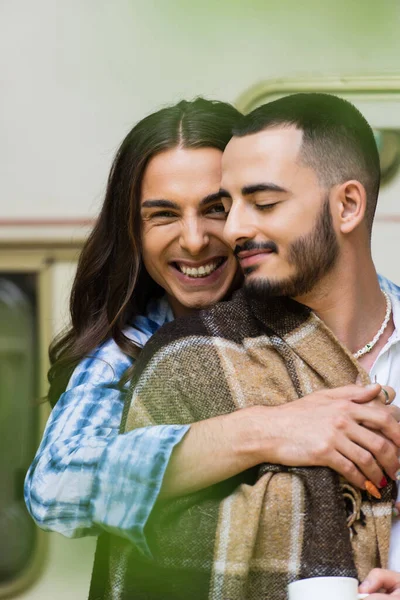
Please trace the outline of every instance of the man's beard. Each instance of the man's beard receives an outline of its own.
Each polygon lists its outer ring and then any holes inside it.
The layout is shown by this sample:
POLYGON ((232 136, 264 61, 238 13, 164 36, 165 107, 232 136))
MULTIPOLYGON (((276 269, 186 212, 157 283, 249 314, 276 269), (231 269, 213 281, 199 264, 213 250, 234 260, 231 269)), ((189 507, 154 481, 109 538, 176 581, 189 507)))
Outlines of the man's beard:
MULTIPOLYGON (((309 293, 315 286, 335 265, 339 252, 339 247, 333 226, 329 203, 329 199, 326 199, 321 210, 314 228, 310 233, 295 240, 288 248, 288 263, 295 267, 295 275, 282 280, 277 280, 260 277, 254 277, 248 280, 245 279, 244 288, 247 297, 263 300, 271 297, 282 296, 295 298, 309 293)), ((264 245, 248 243, 237 250, 249 250, 261 246, 278 251, 277 245, 270 242, 264 245)), ((247 274, 257 269, 251 267, 247 270, 247 274)))

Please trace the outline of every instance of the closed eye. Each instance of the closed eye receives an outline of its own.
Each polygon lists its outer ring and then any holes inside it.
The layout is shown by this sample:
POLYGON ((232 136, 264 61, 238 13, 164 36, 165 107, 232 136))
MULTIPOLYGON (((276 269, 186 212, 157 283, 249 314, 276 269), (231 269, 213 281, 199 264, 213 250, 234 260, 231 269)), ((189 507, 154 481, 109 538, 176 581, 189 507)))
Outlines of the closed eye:
POLYGON ((275 203, 265 204, 255 204, 256 209, 262 211, 266 211, 271 209, 277 205, 278 204, 280 203, 276 202, 275 203))

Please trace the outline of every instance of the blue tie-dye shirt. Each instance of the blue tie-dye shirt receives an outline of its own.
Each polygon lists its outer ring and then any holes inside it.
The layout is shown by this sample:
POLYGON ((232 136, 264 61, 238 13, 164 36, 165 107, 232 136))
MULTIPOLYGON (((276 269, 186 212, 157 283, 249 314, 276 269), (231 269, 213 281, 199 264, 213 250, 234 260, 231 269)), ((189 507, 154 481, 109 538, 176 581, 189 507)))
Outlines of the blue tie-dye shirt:
MULTIPOLYGON (((38 525, 45 530, 58 532, 70 538, 98 534, 104 529, 128 538, 146 554, 147 550, 143 529, 157 497, 172 450, 188 430, 188 426, 161 426, 145 428, 118 435, 123 411, 124 395, 118 387, 119 378, 133 362, 111 338, 77 366, 66 389, 51 413, 39 448, 25 479, 25 499, 28 510, 38 525)), ((146 316, 139 316, 123 332, 141 348, 158 328, 173 319, 172 311, 165 297, 149 304, 146 316)))

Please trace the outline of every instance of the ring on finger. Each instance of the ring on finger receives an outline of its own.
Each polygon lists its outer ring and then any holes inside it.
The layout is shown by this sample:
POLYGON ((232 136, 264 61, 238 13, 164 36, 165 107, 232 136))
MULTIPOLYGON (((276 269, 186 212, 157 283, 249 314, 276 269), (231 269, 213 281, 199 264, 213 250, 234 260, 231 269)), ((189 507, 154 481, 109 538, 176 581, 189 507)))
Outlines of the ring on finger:
POLYGON ((390 398, 388 392, 382 387, 381 391, 382 391, 385 397, 385 399, 384 404, 387 405, 391 404, 390 398))

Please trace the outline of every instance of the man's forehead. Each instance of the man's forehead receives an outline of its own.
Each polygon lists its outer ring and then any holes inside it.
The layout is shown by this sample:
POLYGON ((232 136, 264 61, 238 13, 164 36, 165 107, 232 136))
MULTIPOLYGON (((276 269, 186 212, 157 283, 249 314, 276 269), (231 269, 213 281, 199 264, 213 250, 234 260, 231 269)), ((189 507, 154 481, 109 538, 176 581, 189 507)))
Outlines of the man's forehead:
POLYGON ((224 152, 222 160, 222 188, 229 184, 238 183, 242 176, 246 179, 246 184, 256 177, 258 181, 260 172, 267 174, 267 170, 276 175, 282 171, 297 163, 298 154, 302 143, 302 131, 292 126, 283 127, 279 126, 241 137, 233 137, 229 142, 224 152))
POLYGON ((273 155, 277 157, 296 159, 302 143, 303 132, 292 126, 288 126, 284 127, 280 126, 266 129, 256 133, 247 135, 240 137, 235 136, 231 138, 224 152, 222 161, 223 167, 227 165, 234 160, 241 161, 251 156, 252 160, 257 159, 267 158, 273 155))

